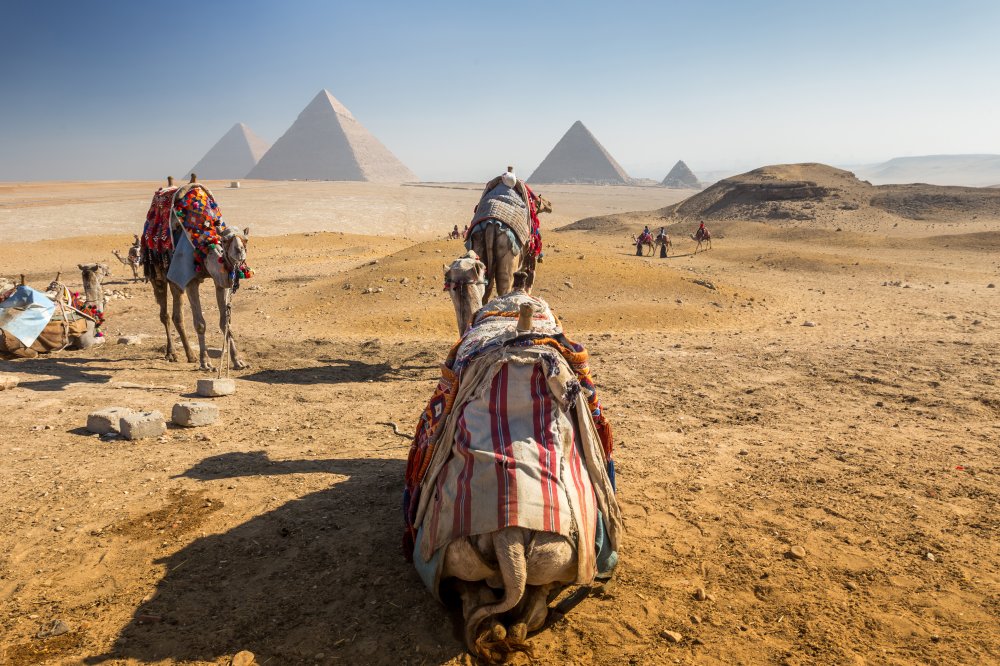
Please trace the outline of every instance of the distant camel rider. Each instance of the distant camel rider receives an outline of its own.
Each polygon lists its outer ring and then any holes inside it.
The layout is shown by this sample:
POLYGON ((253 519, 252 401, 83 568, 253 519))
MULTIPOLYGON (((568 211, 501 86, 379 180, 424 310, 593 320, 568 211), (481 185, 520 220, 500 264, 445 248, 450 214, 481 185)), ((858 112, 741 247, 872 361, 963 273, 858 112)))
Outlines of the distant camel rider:
POLYGON ((449 239, 457 239, 462 237, 459 234, 459 232, 457 224, 453 226, 453 230, 449 233, 449 239))
POLYGON ((671 244, 670 238, 665 231, 665 227, 661 226, 655 241, 655 243, 660 245, 660 258, 666 258, 668 255, 668 248, 671 244))

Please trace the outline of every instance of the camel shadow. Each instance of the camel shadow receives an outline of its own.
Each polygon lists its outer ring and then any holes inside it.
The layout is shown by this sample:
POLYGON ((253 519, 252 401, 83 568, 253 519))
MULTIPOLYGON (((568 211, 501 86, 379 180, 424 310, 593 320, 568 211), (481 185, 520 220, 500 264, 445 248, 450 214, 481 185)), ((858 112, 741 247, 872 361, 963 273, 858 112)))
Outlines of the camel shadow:
POLYGON ((262 370, 252 374, 242 376, 241 379, 271 384, 281 384, 304 385, 319 383, 333 384, 363 382, 406 381, 423 381, 427 378, 417 371, 426 370, 436 370, 437 364, 426 365, 404 363, 397 366, 387 362, 367 362, 355 359, 317 359, 327 365, 301 368, 262 370))
POLYGON ((74 383, 88 383, 103 384, 111 381, 112 375, 107 373, 115 368, 90 364, 103 362, 97 359, 87 358, 52 357, 41 355, 35 358, 12 361, 0 361, 0 371, 15 372, 21 374, 46 376, 45 378, 33 379, 20 382, 18 387, 36 391, 59 391, 74 383))
POLYGON ((337 475, 329 488, 301 496, 221 533, 198 538, 177 552, 155 562, 165 571, 150 599, 137 608, 108 653, 88 658, 85 663, 94 664, 120 660, 147 662, 215 661, 242 650, 252 651, 260 664, 350 663, 395 664, 447 661, 464 651, 445 610, 434 601, 401 553, 400 491, 405 461, 393 459, 337 459, 274 461, 261 451, 225 454, 204 459, 180 476, 205 481, 243 477, 314 473, 337 475))

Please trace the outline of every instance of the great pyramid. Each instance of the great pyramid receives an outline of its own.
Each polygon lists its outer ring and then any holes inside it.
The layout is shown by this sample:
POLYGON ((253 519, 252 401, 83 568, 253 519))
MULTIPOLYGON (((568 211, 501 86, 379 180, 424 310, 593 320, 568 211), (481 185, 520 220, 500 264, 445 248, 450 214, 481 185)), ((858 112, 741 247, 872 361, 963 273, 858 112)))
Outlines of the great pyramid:
POLYGON ((576 121, 569 129, 527 180, 533 183, 579 183, 602 184, 627 184, 632 181, 622 168, 580 121, 576 121))
POLYGON ((669 188, 682 189, 700 189, 701 184, 695 175, 683 161, 679 160, 673 167, 664 179, 661 184, 669 188))
POLYGON ((257 136, 244 123, 236 123, 204 156, 188 173, 195 172, 201 179, 243 179, 268 150, 269 144, 257 136))
POLYGON ((348 109, 324 88, 299 115, 290 128, 282 135, 249 173, 248 178, 279 180, 303 179, 387 182, 416 181, 416 176, 364 127, 354 117, 348 109))

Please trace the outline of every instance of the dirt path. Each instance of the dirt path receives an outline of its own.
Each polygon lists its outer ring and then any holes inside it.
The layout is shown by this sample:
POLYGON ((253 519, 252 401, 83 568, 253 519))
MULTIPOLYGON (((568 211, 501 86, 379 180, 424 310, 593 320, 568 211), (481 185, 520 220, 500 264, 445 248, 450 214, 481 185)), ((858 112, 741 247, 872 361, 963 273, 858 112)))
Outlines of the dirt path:
MULTIPOLYGON (((732 232, 708 253, 665 260, 634 258, 624 239, 581 233, 551 234, 538 285, 573 337, 587 344, 616 436, 619 493, 629 529, 620 570, 612 585, 562 600, 560 614, 532 641, 539 663, 956 664, 1000 662, 1000 520, 1000 417, 997 297, 995 262, 987 252, 807 235, 783 241, 732 232), (803 560, 787 555, 791 545, 805 548, 803 560), (683 635, 679 644, 663 637, 665 629, 683 635)), ((162 361, 162 333, 147 286, 118 283, 108 312, 109 344, 90 352, 0 364, 21 379, 20 387, 0 395, 0 664, 224 664, 237 650, 253 650, 260 663, 468 663, 452 617, 429 596, 401 555, 400 496, 407 444, 380 421, 411 430, 436 381, 437 366, 454 337, 450 302, 440 290, 441 263, 458 253, 458 244, 327 234, 260 239, 250 250, 258 274, 236 298, 236 333, 253 367, 241 374, 237 396, 220 400, 220 423, 136 443, 96 438, 82 430, 89 410, 114 405, 169 411, 200 375, 192 366, 162 361), (118 333, 149 335, 139 347, 114 345, 118 333), (37 639, 57 619, 69 632, 37 639)), ((11 245, 40 281, 59 267, 123 244, 123 236, 11 245)))

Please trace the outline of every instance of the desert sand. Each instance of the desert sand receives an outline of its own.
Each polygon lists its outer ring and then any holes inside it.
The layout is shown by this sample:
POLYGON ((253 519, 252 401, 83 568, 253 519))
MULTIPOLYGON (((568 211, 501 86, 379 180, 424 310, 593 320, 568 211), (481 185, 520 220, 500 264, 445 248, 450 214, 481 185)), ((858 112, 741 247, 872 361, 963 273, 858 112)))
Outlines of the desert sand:
MULTIPOLYGON (((546 254, 535 287, 563 319, 568 335, 587 345, 601 397, 615 429, 619 499, 628 522, 620 569, 609 585, 563 593, 547 627, 531 639, 538 663, 615 664, 983 664, 1000 662, 1000 393, 999 389, 1000 221, 982 216, 923 221, 862 207, 808 219, 719 220, 712 250, 692 256, 694 223, 663 210, 693 193, 648 187, 551 186, 541 189, 556 211, 543 219, 546 254), (637 258, 627 237, 645 224, 671 224, 675 257, 637 258), (583 230, 553 231, 582 218, 596 219, 583 230)), ((21 384, 0 396, 0 664, 227 664, 239 650, 252 650, 260 664, 466 664, 455 615, 433 600, 401 553, 401 488, 408 443, 383 422, 411 431, 436 382, 437 367, 456 338, 451 300, 441 291, 441 265, 461 253, 461 243, 441 240, 453 224, 464 225, 480 191, 475 184, 400 186, 341 183, 248 183, 236 191, 212 183, 228 223, 255 228, 248 252, 257 274, 235 297, 234 332, 252 368, 238 373, 238 394, 219 400, 219 423, 137 442, 97 438, 83 429, 89 411, 113 405, 162 411, 193 392, 197 365, 163 361, 163 334, 148 284, 131 282, 109 251, 124 248, 141 229, 153 183, 0 184, 0 273, 43 287, 59 270, 79 287, 76 263, 103 259, 112 265, 105 346, 0 365, 21 384), (115 345, 118 335, 145 335, 139 346, 115 345), (58 619, 69 632, 39 639, 58 619)))

